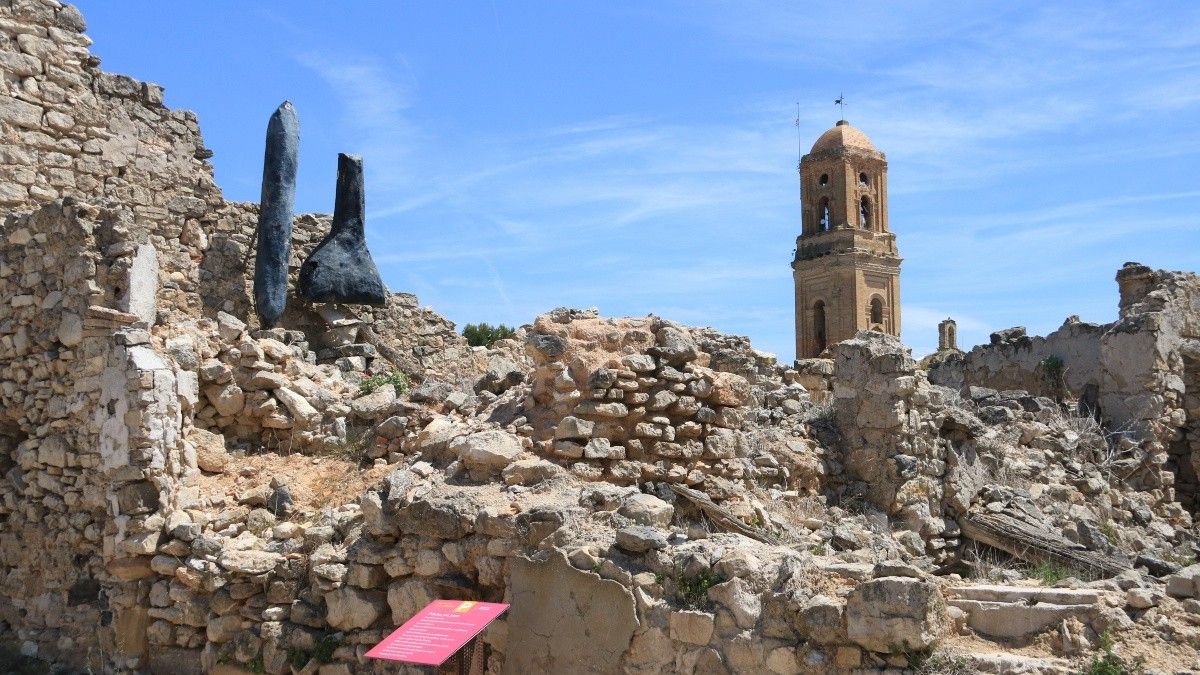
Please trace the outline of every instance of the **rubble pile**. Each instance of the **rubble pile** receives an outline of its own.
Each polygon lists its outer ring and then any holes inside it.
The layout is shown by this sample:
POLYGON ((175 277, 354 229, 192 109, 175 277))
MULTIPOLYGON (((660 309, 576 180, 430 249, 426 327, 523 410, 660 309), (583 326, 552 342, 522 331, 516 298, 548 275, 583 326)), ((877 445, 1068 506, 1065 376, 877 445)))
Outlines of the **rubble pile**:
MULTIPOLYGON (((555 309, 488 348, 470 348, 447 321, 406 293, 389 293, 381 306, 309 303, 290 292, 278 327, 262 328, 250 300, 256 206, 225 202, 214 183, 194 116, 164 108, 159 87, 100 72, 76 9, 53 0, 1 3, 0 202, 8 209, 0 236, 0 632, 0 651, 90 672, 336 674, 410 671, 364 657, 369 648, 435 598, 508 602, 512 609, 481 635, 484 672, 765 673, 919 672, 1072 673, 1103 659, 1170 673, 1200 667, 1200 572, 1195 523, 1200 446, 1200 277, 1128 264, 1118 272, 1120 319, 1104 326, 1071 321, 1045 339, 1009 330, 967 353, 948 349, 921 363, 896 338, 865 331, 830 348, 827 357, 782 364, 741 338, 656 318, 605 318, 595 310, 555 309)), ((295 218, 288 287, 294 289, 300 263, 328 229, 327 215, 295 218)))

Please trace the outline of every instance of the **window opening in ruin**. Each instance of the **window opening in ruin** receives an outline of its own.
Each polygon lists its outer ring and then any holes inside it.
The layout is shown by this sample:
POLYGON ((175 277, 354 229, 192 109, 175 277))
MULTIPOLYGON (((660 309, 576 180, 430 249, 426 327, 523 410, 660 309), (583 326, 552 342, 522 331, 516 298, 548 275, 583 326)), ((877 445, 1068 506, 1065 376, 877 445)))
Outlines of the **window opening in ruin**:
POLYGON ((828 174, 822 174, 819 179, 819 185, 823 187, 827 186, 829 181, 828 174))
POLYGON ((829 231, 831 228, 831 218, 829 204, 829 200, 826 198, 822 198, 818 212, 820 216, 819 225, 819 231, 829 231))
POLYGON ((859 185, 862 187, 867 187, 869 184, 868 175, 864 172, 859 174, 859 185))
POLYGON ((814 305, 813 310, 813 314, 815 353, 818 354, 825 350, 827 345, 826 336, 826 320, 825 303, 822 301, 817 301, 814 305))
POLYGON ((883 320, 883 305, 881 299, 877 297, 873 297, 870 303, 870 322, 873 324, 882 324, 883 320))
POLYGON ((870 206, 869 197, 861 197, 859 215, 859 224, 862 229, 870 229, 870 206))

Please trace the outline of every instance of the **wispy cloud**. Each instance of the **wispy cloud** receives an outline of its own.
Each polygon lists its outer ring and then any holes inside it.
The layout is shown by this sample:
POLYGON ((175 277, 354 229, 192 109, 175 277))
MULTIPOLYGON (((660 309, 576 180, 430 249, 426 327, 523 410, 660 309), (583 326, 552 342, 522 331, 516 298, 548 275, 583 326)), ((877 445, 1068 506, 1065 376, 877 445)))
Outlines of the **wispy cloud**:
POLYGON ((413 154, 419 139, 419 130, 405 114, 411 105, 413 82, 403 80, 409 69, 401 55, 386 63, 375 57, 355 56, 319 51, 308 51, 297 56, 298 60, 317 74, 341 103, 344 112, 338 130, 350 153, 370 156, 370 162, 364 162, 364 169, 371 178, 372 191, 388 196, 405 192, 414 182, 414 168, 413 154))
MULTIPOLYGON (((1112 273, 1126 255, 1153 254, 1171 262, 1183 255, 1167 244, 1190 226, 1200 193, 1175 181, 1116 181, 1098 169, 1153 159, 1194 164, 1200 153, 1200 126, 1165 127, 1159 116, 1200 109, 1200 6, 1161 14, 1139 4, 1046 6, 1042 3, 868 3, 855 7, 854 30, 834 29, 847 23, 845 6, 751 2, 694 4, 686 19, 728 61, 751 60, 756 68, 780 68, 780 77, 756 96, 727 102, 704 121, 684 122, 661 111, 636 110, 552 121, 520 131, 456 134, 412 120, 420 89, 403 58, 357 58, 313 52, 302 57, 344 106, 341 134, 368 157, 375 256, 394 287, 411 288, 459 322, 486 320, 520 324, 554 305, 599 306, 606 312, 653 313, 751 335, 761 347, 791 357, 791 281, 787 261, 798 227, 794 129, 789 125, 792 78, 806 83, 800 112, 803 139, 811 140, 829 124, 839 78, 856 83, 848 116, 890 156, 891 215, 905 261, 903 281, 905 339, 921 354, 936 346, 936 324, 948 315, 957 319, 963 346, 1009 324, 1026 323, 1034 330, 1056 326, 1068 311, 1114 311, 1112 273), (1100 187, 1073 172, 1106 176, 1100 187)), ((650 5, 636 10, 642 19, 665 15, 669 10, 650 5)))

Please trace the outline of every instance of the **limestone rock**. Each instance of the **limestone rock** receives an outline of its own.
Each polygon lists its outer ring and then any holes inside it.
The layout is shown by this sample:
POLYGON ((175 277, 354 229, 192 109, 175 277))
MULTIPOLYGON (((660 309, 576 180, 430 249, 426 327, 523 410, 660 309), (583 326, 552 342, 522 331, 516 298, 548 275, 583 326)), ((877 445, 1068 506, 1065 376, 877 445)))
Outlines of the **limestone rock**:
POLYGON ((402 532, 448 540, 460 539, 472 530, 475 506, 462 500, 433 498, 427 498, 415 501, 397 512, 395 522, 402 532))
POLYGON ((752 397, 750 384, 745 378, 733 373, 717 372, 714 376, 712 389, 708 397, 709 401, 718 405, 727 406, 743 406, 751 402, 752 397))
POLYGON ((669 526, 674 514, 674 507, 663 500, 650 494, 639 493, 626 498, 619 510, 620 514, 639 524, 665 528, 669 526))
POLYGON ((528 459, 524 460, 517 460, 503 469, 502 474, 505 483, 509 485, 532 485, 565 475, 566 471, 561 467, 549 461, 540 459, 528 459))
POLYGON ((286 387, 280 387, 274 391, 275 397, 279 399, 291 413, 294 418, 310 424, 320 420, 322 414, 312 406, 304 397, 297 393, 286 387))
POLYGON ((656 334, 656 344, 655 353, 665 361, 675 365, 681 364, 695 359, 698 354, 698 349, 693 339, 685 331, 673 326, 667 326, 658 330, 656 334))
POLYGON ((212 385, 204 387, 203 392, 208 400, 221 416, 231 416, 240 413, 244 407, 245 397, 241 388, 237 384, 230 383, 223 386, 219 385, 212 385))
POLYGON ((446 452, 454 439, 468 433, 468 429, 456 423, 448 417, 435 417, 418 434, 413 443, 414 450, 429 458, 435 458, 446 452))
POLYGON ((590 421, 572 416, 567 416, 562 419, 556 427, 554 436, 556 440, 585 440, 591 438, 595 427, 595 423, 590 421))
POLYGON ((851 591, 846 604, 846 617, 847 635, 849 639, 874 652, 887 653, 906 644, 909 649, 925 649, 931 646, 946 632, 948 625, 945 601, 937 585, 908 577, 883 577, 861 583, 851 591))
POLYGON ((1167 595, 1177 598, 1191 598, 1200 596, 1200 564, 1195 564, 1184 568, 1165 578, 1167 595))
POLYGON ((352 402, 351 408, 355 415, 367 419, 379 419, 388 413, 396 399, 395 387, 389 385, 380 387, 371 393, 359 397, 352 402))
POLYGON ((395 626, 400 626, 436 598, 428 582, 420 579, 412 579, 391 584, 387 592, 387 603, 391 611, 392 622, 395 626))
POLYGON ((757 623, 762 611, 761 597, 741 578, 735 578, 712 587, 707 590, 708 597, 730 610, 738 626, 742 628, 753 628, 757 623))
POLYGON ((217 324, 220 337, 225 341, 232 343, 237 341, 246 327, 245 322, 223 311, 217 313, 217 324))
POLYGON ((616 530, 616 545, 620 548, 633 553, 638 553, 665 548, 668 544, 665 534, 656 528, 646 526, 636 525, 616 530))
POLYGON ((284 558, 281 554, 257 550, 225 550, 218 559, 218 563, 224 568, 232 572, 253 575, 263 574, 275 568, 284 558))
POLYGON ((468 470, 482 474, 496 474, 515 460, 523 451, 520 439, 508 432, 497 430, 491 430, 472 434, 455 439, 449 447, 459 458, 468 470))
POLYGON ((672 613, 669 620, 671 637, 682 642, 697 645, 707 645, 711 639, 714 631, 714 618, 712 614, 706 612, 686 610, 672 613))
POLYGON ((384 594, 380 592, 361 590, 348 585, 324 594, 327 610, 327 620, 330 626, 337 630, 351 630, 368 628, 380 617, 387 606, 384 594))
POLYGON ((630 591, 619 583, 573 568, 562 551, 549 551, 544 558, 535 560, 520 558, 514 560, 511 578, 512 606, 508 620, 508 643, 505 652, 505 673, 565 673, 598 675, 621 672, 622 657, 630 646, 638 622, 634 600, 630 591))
POLYGON ((206 636, 209 641, 220 644, 231 641, 241 629, 242 621, 241 617, 237 615, 228 615, 224 616, 217 616, 208 621, 206 628, 206 636))
POLYGON ((223 436, 198 428, 192 428, 189 432, 187 439, 195 448, 197 466, 203 471, 213 473, 221 473, 226 469, 230 461, 230 457, 226 449, 225 440, 223 436))
POLYGON ((525 380, 526 376, 524 369, 516 362, 510 358, 499 355, 489 356, 487 369, 475 385, 475 391, 488 391, 496 394, 500 394, 525 380))
POLYGON ((59 341, 66 347, 76 347, 83 339, 84 335, 84 331, 82 319, 76 314, 71 312, 63 312, 59 324, 56 334, 59 341))
POLYGON ((624 459, 626 455, 624 446, 617 445, 613 445, 609 439, 605 438, 591 438, 583 448, 583 457, 589 459, 613 459, 617 460, 624 459))
POLYGON ((1164 597, 1162 592, 1156 589, 1142 588, 1130 588, 1126 594, 1126 601, 1129 606, 1135 609, 1147 609, 1157 606, 1164 597))

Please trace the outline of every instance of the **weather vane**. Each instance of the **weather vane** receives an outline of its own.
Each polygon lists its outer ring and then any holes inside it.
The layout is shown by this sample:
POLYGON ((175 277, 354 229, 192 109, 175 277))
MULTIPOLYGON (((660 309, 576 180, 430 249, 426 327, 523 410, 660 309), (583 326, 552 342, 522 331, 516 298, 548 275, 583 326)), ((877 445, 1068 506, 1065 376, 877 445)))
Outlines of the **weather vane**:
POLYGON ((840 115, 843 120, 844 118, 844 110, 846 103, 845 104, 844 94, 840 93, 838 98, 834 102, 835 105, 839 106, 840 110, 840 115))

